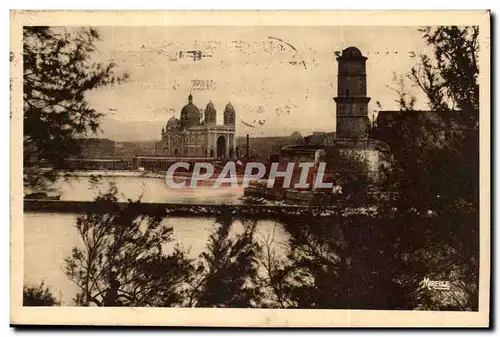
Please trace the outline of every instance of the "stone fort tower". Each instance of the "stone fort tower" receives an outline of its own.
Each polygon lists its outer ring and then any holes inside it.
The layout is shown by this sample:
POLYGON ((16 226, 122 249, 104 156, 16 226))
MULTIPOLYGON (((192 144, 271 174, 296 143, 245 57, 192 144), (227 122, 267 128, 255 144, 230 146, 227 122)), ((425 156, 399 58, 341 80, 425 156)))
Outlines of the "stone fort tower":
POLYGON ((368 103, 371 97, 367 97, 366 80, 366 63, 367 57, 363 56, 360 50, 355 47, 348 47, 337 57, 338 67, 338 74, 337 95, 334 99, 336 103, 336 139, 366 139, 369 120, 368 117, 368 103))

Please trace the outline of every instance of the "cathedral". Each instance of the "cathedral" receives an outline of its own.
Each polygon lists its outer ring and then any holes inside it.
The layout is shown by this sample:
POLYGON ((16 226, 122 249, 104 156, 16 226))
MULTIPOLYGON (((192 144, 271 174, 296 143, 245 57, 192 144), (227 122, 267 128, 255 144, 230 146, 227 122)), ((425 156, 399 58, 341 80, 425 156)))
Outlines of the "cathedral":
POLYGON ((161 140, 156 145, 156 155, 168 157, 197 157, 220 158, 232 158, 236 155, 235 150, 235 110, 230 101, 226 106, 223 113, 223 125, 217 125, 217 112, 213 103, 210 101, 207 105, 204 112, 204 120, 201 120, 203 116, 199 109, 193 103, 193 97, 190 93, 188 97, 188 103, 182 108, 180 118, 172 117, 167 122, 161 133, 161 140))

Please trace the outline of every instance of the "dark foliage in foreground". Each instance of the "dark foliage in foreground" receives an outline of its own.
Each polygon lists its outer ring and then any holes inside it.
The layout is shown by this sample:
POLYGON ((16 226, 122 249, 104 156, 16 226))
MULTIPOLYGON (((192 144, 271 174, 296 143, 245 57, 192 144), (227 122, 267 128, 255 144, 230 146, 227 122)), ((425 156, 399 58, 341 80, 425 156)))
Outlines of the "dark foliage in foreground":
POLYGON ((25 285, 23 288, 23 306, 57 306, 61 304, 51 292, 49 288, 45 286, 44 282, 43 282, 37 286, 31 286, 25 285))
POLYGON ((167 253, 164 247, 172 241, 172 228, 160 224, 164 214, 145 216, 140 214, 135 206, 141 201, 131 202, 122 210, 117 203, 117 189, 111 186, 110 191, 96 198, 95 207, 104 209, 109 213, 91 212, 78 217, 76 226, 83 243, 83 248, 73 248, 72 256, 67 258, 64 268, 67 277, 81 289, 75 299, 76 304, 86 306, 93 304, 99 306, 173 306, 182 304, 183 300, 182 284, 190 276, 192 267, 184 252, 177 246, 167 253))
MULTIPOLYGON (((446 209, 424 214, 413 212, 402 213, 380 208, 374 213, 359 210, 352 213, 313 219, 299 215, 281 221, 289 236, 284 253, 278 253, 274 229, 263 239, 258 237, 255 221, 235 219, 228 213, 218 217, 205 249, 197 259, 192 260, 170 239, 163 240, 162 250, 158 250, 148 231, 124 230, 135 235, 123 234, 115 227, 135 228, 140 223, 153 230, 151 220, 144 222, 141 215, 132 212, 132 203, 124 209, 116 212, 108 224, 113 230, 101 230, 105 237, 102 246, 88 245, 90 229, 86 232, 86 249, 75 251, 67 263, 67 274, 82 290, 76 300, 78 305, 126 306, 264 307, 281 308, 365 309, 406 310, 461 310, 474 308, 474 296, 477 291, 473 286, 477 270, 477 261, 462 258, 474 244, 476 235, 470 235, 470 242, 449 241, 450 245, 443 247, 430 245, 429 242, 443 241, 449 231, 468 230, 468 222, 472 220, 467 210, 446 209), (454 288, 445 292, 430 291, 422 287, 422 281, 425 277, 450 280, 454 288), (108 257, 119 248, 123 256, 108 257), (105 270, 112 270, 113 280, 106 277, 105 270), (448 221, 442 224, 443 216, 437 212, 445 212, 448 221), (93 255, 94 261, 89 269, 86 263, 93 255), (95 270, 90 275, 85 270, 95 270), (462 250, 455 250, 459 243, 462 250), (101 254, 107 258, 101 261, 101 254), (79 269, 75 265, 86 266, 79 269), (97 286, 88 288, 88 284, 97 286)), ((86 214, 87 226, 98 232, 103 224, 99 218, 86 214)), ((172 228, 159 226, 155 230, 170 233, 172 228)), ((111 219, 108 214, 103 219, 111 219)))
POLYGON ((422 27, 423 38, 433 51, 434 55, 420 55, 419 62, 410 72, 406 78, 425 93, 430 111, 424 112, 415 109, 415 99, 405 88, 404 79, 400 80, 398 88, 400 111, 393 114, 390 126, 374 128, 372 136, 383 141, 385 146, 380 149, 390 164, 383 172, 385 176, 385 187, 394 191, 401 197, 393 204, 401 214, 419 213, 424 215, 431 211, 432 221, 418 222, 401 235, 418 243, 418 251, 432 252, 425 260, 430 274, 439 279, 451 279, 464 296, 454 300, 456 310, 478 310, 479 258, 479 96, 478 41, 479 27, 422 27))
MULTIPOLYGON (((409 212, 403 213, 389 209, 379 208, 376 212, 367 214, 361 211, 356 214, 342 215, 315 219, 294 217, 281 222, 290 234, 288 255, 284 257, 273 252, 273 240, 265 240, 261 263, 266 268, 265 284, 272 294, 266 297, 271 301, 270 307, 299 308, 397 310, 474 310, 477 306, 476 289, 474 285, 478 268, 476 260, 462 258, 466 254, 474 255, 469 251, 456 250, 457 239, 448 239, 449 245, 441 246, 433 243, 438 241, 443 242, 450 231, 457 232, 469 229, 468 223, 474 219, 467 210, 441 209, 446 214, 409 212), (440 280, 449 280, 453 287, 448 291, 437 291, 424 288, 422 282, 425 277, 440 280), (446 216, 448 222, 441 223, 446 216)), ((462 249, 476 247, 477 233, 470 233, 469 240, 459 243, 462 249)))
POLYGON ((262 295, 261 291, 257 285, 258 267, 257 255, 260 251, 260 246, 256 241, 254 235, 257 221, 243 221, 243 232, 238 234, 231 233, 234 226, 232 215, 228 213, 216 218, 217 227, 209 238, 206 250, 201 254, 196 270, 195 282, 189 298, 189 305, 204 307, 257 307, 262 295))
POLYGON ((24 138, 24 164, 25 169, 24 185, 31 188, 43 188, 48 181, 53 181, 56 177, 55 170, 41 170, 31 164, 32 161, 43 162, 50 168, 59 168, 66 157, 80 154, 79 138, 98 131, 101 114, 90 107, 86 99, 86 94, 94 89, 121 81, 128 76, 119 76, 114 73, 114 65, 92 62, 92 54, 95 49, 95 43, 99 38, 98 30, 92 28, 76 30, 35 26, 24 26, 23 31, 23 88, 24 118, 23 122, 24 138))
POLYGON ((187 257, 187 253, 174 243, 172 235, 173 229, 161 223, 165 213, 145 216, 141 214, 138 207, 140 200, 134 202, 130 201, 124 208, 117 203, 117 190, 113 185, 109 191, 100 195, 96 198, 93 210, 78 217, 76 227, 83 244, 82 248, 74 248, 71 256, 66 259, 64 269, 67 277, 80 288, 74 303, 84 306, 92 305, 103 306, 157 306, 249 307, 257 306, 261 296, 260 290, 256 287, 258 263, 256 257, 260 248, 254 237, 256 221, 243 221, 243 232, 238 234, 231 233, 234 226, 231 214, 223 214, 217 218, 215 230, 209 238, 206 249, 195 263, 187 257))

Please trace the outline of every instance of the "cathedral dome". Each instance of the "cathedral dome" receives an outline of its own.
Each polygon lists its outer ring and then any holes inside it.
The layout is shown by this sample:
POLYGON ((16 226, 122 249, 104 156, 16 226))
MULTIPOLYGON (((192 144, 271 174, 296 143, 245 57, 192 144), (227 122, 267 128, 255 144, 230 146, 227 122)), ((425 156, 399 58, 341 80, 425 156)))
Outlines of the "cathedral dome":
POLYGON ((216 124, 216 110, 214 104, 210 101, 207 105, 205 111, 205 124, 212 124, 210 125, 216 124))
POLYGON ((200 121, 200 112, 198 108, 192 103, 193 98, 191 94, 188 97, 188 104, 183 107, 181 111, 181 116, 180 121, 183 128, 187 128, 193 126, 198 125, 200 121))
POLYGON ((180 120, 174 117, 172 117, 167 121, 166 128, 168 130, 176 129, 180 128, 181 124, 180 120))
POLYGON ((229 102, 226 106, 224 110, 224 124, 227 125, 234 125, 235 123, 235 110, 232 104, 229 102))
POLYGON ((352 46, 343 50, 342 55, 342 57, 351 58, 356 58, 363 57, 362 53, 361 52, 358 48, 352 46))

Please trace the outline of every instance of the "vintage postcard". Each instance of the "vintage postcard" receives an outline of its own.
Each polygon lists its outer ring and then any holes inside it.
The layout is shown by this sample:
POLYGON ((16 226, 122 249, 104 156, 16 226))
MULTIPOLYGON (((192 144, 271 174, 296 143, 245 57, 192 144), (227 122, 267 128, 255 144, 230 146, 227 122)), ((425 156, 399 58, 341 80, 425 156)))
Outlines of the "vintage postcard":
POLYGON ((490 13, 486 11, 206 11, 11 11, 11 325, 97 325, 249 327, 489 327, 490 293, 490 13))

